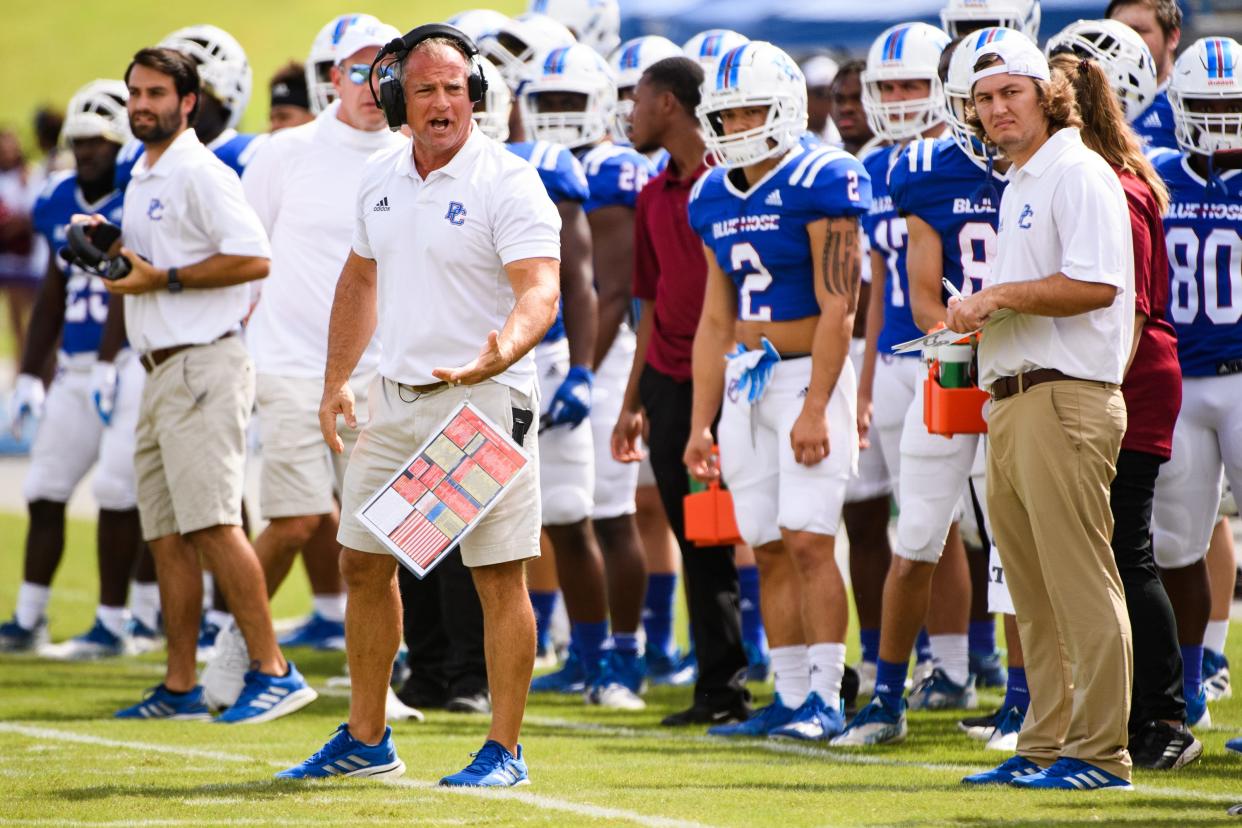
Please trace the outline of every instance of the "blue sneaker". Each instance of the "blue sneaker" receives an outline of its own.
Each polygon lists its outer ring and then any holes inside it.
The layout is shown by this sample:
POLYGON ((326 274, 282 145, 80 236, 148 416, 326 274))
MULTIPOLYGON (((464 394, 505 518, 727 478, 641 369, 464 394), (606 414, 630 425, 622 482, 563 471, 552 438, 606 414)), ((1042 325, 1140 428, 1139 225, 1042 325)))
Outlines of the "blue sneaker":
POLYGON ((0 626, 0 652, 7 653, 26 653, 38 651, 39 647, 47 643, 48 638, 47 623, 45 618, 41 618, 33 630, 22 627, 14 618, 0 626))
POLYGON ((1018 736, 1023 724, 1026 715, 1026 711, 1015 706, 1002 710, 998 716, 996 725, 986 744, 986 749, 1012 753, 1016 751, 1017 747, 1018 736))
POLYGON ((1229 662, 1224 654, 1205 648, 1203 655, 1202 681, 1209 703, 1228 698, 1232 695, 1230 680, 1229 662))
POLYGON ((1229 750, 1238 753, 1242 753, 1242 737, 1229 740, 1225 743, 1225 747, 1229 750))
POLYGON ((817 692, 811 692, 789 722, 772 730, 768 735, 772 738, 783 738, 810 741, 828 741, 841 734, 845 728, 844 718, 839 708, 827 706, 817 692))
POLYGON ((253 670, 247 672, 244 677, 245 684, 240 695, 232 705, 217 718, 218 723, 263 723, 294 712, 309 704, 317 698, 318 693, 308 685, 292 662, 288 662, 288 669, 285 676, 275 677, 253 670))
POLYGON ((995 650, 991 652, 983 652, 971 651, 968 656, 969 672, 976 676, 976 687, 1005 689, 1007 682, 1007 671, 999 651, 995 650))
POLYGON ((697 663, 692 653, 684 657, 676 650, 671 653, 660 651, 648 651, 645 656, 649 680, 652 685, 679 686, 688 686, 697 680, 697 663))
POLYGON ((214 653, 216 638, 220 630, 219 626, 208 620, 205 613, 200 622, 200 633, 197 644, 196 659, 199 663, 210 661, 214 653))
POLYGON ((640 694, 644 689, 646 670, 643 658, 636 653, 622 653, 611 649, 604 654, 602 669, 599 678, 587 690, 585 694, 586 701, 590 704, 612 709, 631 710, 644 710, 646 705, 640 694))
POLYGON ((128 640, 127 649, 131 654, 140 655, 157 650, 163 643, 163 637, 160 631, 149 627, 136 618, 131 618, 127 627, 126 636, 128 640))
POLYGON ((386 727, 383 739, 376 745, 368 745, 355 739, 349 732, 347 724, 341 723, 325 746, 300 764, 274 774, 277 779, 317 779, 338 776, 351 776, 375 778, 398 778, 405 772, 405 764, 397 755, 393 741, 391 727, 386 727))
POLYGON ((894 710, 885 705, 880 696, 875 696, 855 717, 842 732, 831 741, 831 746, 850 747, 900 743, 907 736, 906 703, 903 698, 899 709, 894 710))
POLYGON ((318 650, 331 651, 345 651, 345 634, 343 622, 330 621, 316 611, 305 622, 278 640, 280 647, 311 647, 318 650))
POLYGON ((753 712, 749 718, 744 721, 711 726, 706 733, 713 736, 759 738, 766 737, 770 732, 789 723, 795 716, 796 710, 785 705, 779 694, 776 694, 772 703, 753 712))
POLYGON ((185 693, 172 693, 161 684, 147 690, 142 702, 120 710, 115 714, 115 718, 124 719, 159 719, 189 721, 211 721, 211 715, 205 702, 201 685, 197 686, 185 693))
POLYGON ((560 669, 533 679, 531 683, 530 691, 534 693, 549 692, 572 694, 583 693, 586 689, 586 674, 583 665, 576 652, 572 648, 560 669))
POLYGON ((489 739, 477 753, 472 754, 473 760, 467 767, 455 774, 441 778, 439 785, 444 786, 477 787, 510 787, 530 784, 527 766, 524 761, 522 747, 518 744, 516 757, 500 744, 489 739))
POLYGON ((1019 755, 1015 755, 998 766, 990 770, 966 776, 961 780, 962 784, 975 785, 1007 785, 1018 779, 1041 774, 1042 770, 1036 763, 1019 755))
POLYGON ((107 629, 97 617, 90 630, 79 636, 44 648, 41 654, 46 657, 59 660, 74 661, 123 656, 125 649, 124 640, 107 629))
POLYGON ((1207 705, 1208 701, 1205 688, 1201 688, 1196 697, 1186 699, 1186 726, 1192 728, 1210 729, 1212 725, 1211 717, 1207 705))
POLYGON ((744 642, 744 650, 747 658, 748 666, 746 676, 746 681, 759 682, 766 682, 770 675, 770 656, 766 647, 760 648, 750 643, 744 642))
POLYGON ((964 685, 955 684, 941 668, 935 668, 929 676, 910 693, 908 705, 911 710, 972 709, 978 707, 978 701, 974 675, 969 675, 964 685))
POLYGON ((1107 789, 1127 791, 1134 790, 1130 782, 1083 761, 1063 756, 1051 766, 1039 773, 1020 776, 1013 779, 1010 784, 1026 789, 1086 790, 1107 789))

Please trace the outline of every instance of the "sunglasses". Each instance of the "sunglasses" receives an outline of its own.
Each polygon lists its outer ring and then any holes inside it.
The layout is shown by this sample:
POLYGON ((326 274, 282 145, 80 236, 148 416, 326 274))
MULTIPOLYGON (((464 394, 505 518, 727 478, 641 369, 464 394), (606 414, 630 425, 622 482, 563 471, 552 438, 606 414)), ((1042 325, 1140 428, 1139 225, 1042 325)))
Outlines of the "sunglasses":
POLYGON ((371 64, 351 64, 347 70, 347 74, 351 82, 356 85, 364 85, 368 82, 371 72, 371 64))

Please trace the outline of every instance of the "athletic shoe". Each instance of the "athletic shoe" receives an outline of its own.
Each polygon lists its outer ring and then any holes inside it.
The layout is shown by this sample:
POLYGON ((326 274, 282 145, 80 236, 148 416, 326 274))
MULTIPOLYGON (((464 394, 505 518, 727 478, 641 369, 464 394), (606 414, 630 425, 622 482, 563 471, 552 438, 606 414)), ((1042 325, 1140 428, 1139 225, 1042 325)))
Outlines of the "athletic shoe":
POLYGON ((288 669, 284 676, 272 676, 256 671, 250 671, 245 674, 245 683, 242 693, 230 707, 217 718, 217 722, 227 724, 242 723, 255 724, 270 721, 301 709, 315 700, 319 695, 305 681, 292 662, 288 662, 288 669))
POLYGON ((1183 725, 1174 726, 1162 721, 1149 721, 1130 739, 1129 748, 1134 766, 1157 770, 1176 770, 1192 762, 1202 754, 1203 744, 1183 725))
POLYGON ((97 617, 92 627, 86 633, 71 639, 44 647, 39 654, 45 657, 58 660, 74 661, 116 657, 123 655, 125 651, 125 640, 108 630, 97 617))
POLYGON ((770 738, 779 738, 809 741, 827 741, 841 734, 845 728, 844 718, 839 708, 827 706, 817 692, 811 692, 789 723, 774 729, 769 733, 770 738))
POLYGON ((244 637, 235 622, 220 630, 216 637, 213 655, 203 671, 202 678, 206 701, 214 710, 223 710, 233 705, 241 694, 246 681, 246 675, 250 668, 250 658, 244 637))
POLYGON ((1229 740, 1225 743, 1225 747, 1229 750, 1238 753, 1242 753, 1242 737, 1229 740))
POLYGON ((844 665, 840 688, 841 705, 845 718, 852 718, 858 711, 857 704, 860 680, 858 673, 848 665, 844 665))
POLYGON ((310 647, 318 650, 333 651, 345 651, 345 632, 343 622, 331 621, 314 611, 305 622, 278 640, 280 647, 310 647))
POLYGON ((895 711, 885 705, 879 697, 873 697, 870 703, 864 707, 848 725, 841 734, 832 739, 830 745, 840 747, 851 747, 898 743, 904 740, 907 734, 906 703, 903 699, 900 708, 895 711))
POLYGON ((1197 698, 1186 698, 1186 725, 1191 728, 1211 729, 1212 723, 1205 690, 1201 688, 1197 698))
POLYGON ((1006 711, 1002 709, 998 709, 989 714, 964 718, 958 721, 957 727, 970 738, 981 741, 989 740, 998 723, 1006 711))
POLYGON ((969 672, 976 676, 976 687, 1005 689, 1007 682, 1007 671, 999 651, 995 650, 991 652, 979 652, 971 651, 968 656, 969 672))
POLYGON ((1010 707, 1003 712, 994 730, 987 740, 986 749, 1012 753, 1017 749, 1018 738, 1027 712, 1017 707, 1010 707))
POLYGON ((713 726, 746 721, 751 718, 751 711, 749 706, 745 701, 739 700, 733 705, 722 707, 711 707, 697 702, 687 709, 671 714, 661 720, 661 725, 668 727, 678 727, 694 725, 705 725, 713 726))
POLYGON ((931 676, 935 669, 933 660, 917 661, 913 669, 911 677, 906 681, 906 689, 910 689, 921 685, 931 676))
POLYGON ((159 631, 149 627, 136 618, 131 618, 128 624, 126 632, 126 648, 129 655, 140 655, 155 651, 164 645, 163 635, 159 631))
POLYGON ((211 715, 203 697, 203 689, 200 685, 185 693, 172 693, 161 684, 146 690, 143 700, 137 704, 121 709, 115 714, 115 718, 124 719, 160 719, 190 721, 211 721, 211 715))
POLYGON ((1203 658, 1202 682, 1209 702, 1213 702, 1231 697, 1232 693, 1230 681, 1229 663, 1225 655, 1205 648, 1203 658))
POLYGON ((583 693, 586 688, 586 672, 583 665, 576 652, 571 650, 566 660, 559 670, 534 678, 531 683, 530 692, 535 693, 547 692, 552 693, 576 694, 583 693))
POLYGON ((33 629, 28 629, 23 627, 14 619, 0 625, 0 652, 7 653, 26 653, 35 652, 41 647, 47 644, 48 640, 47 620, 42 617, 33 629))
POLYGON ((1013 786, 1028 789, 1088 790, 1107 789, 1128 791, 1134 789, 1130 782, 1083 761, 1067 757, 1062 757, 1049 767, 1038 773, 1016 777, 1010 782, 1013 786))
POLYGON ((717 725, 709 728, 707 733, 714 736, 764 738, 772 731, 787 724, 792 721, 797 711, 793 708, 785 706, 779 694, 776 694, 772 703, 755 711, 746 721, 717 725))
POLYGON ((964 784, 973 785, 1004 785, 1013 783, 1017 779, 1041 774, 1042 770, 1037 764, 1021 756, 1015 755, 1000 765, 990 770, 966 776, 960 781, 964 784))
POLYGON ((660 651, 648 651, 645 656, 649 682, 653 685, 686 686, 694 684, 697 679, 697 661, 693 652, 683 657, 678 650, 671 654, 660 651))
POLYGON ((941 668, 935 668, 929 677, 915 687, 909 696, 909 708, 913 710, 971 709, 978 707, 978 701, 974 675, 968 676, 965 685, 955 684, 941 668))
MULTIPOLYGON (((1242 815, 1242 804, 1236 804, 1227 808, 1227 815, 1234 816, 1238 816, 1242 815)), ((1235 594, 1236 596, 1236 589, 1235 594)))
POLYGON ((213 655, 217 637, 220 631, 220 627, 209 621, 205 613, 200 622, 200 633, 197 644, 196 660, 201 663, 210 661, 213 655))
POLYGON ((487 714, 491 712, 490 694, 486 689, 472 692, 468 691, 453 694, 444 704, 444 708, 447 712, 462 713, 487 714))
POLYGON ((746 681, 757 682, 767 682, 771 671, 770 656, 766 647, 761 648, 744 641, 744 649, 748 664, 746 676, 746 681))
POLYGON ((859 677, 859 681, 858 696, 870 696, 874 694, 877 669, 877 662, 859 661, 854 668, 859 677))
POLYGON ((347 724, 342 723, 324 747, 300 764, 275 774, 277 779, 314 779, 338 776, 353 776, 375 778, 398 778, 405 772, 405 765, 397 755, 393 741, 391 727, 386 727, 384 735, 380 742, 373 746, 364 744, 350 735, 347 724))
POLYGON ((421 711, 404 703, 397 695, 393 689, 389 686, 386 701, 386 720, 391 722, 410 721, 421 723, 425 721, 425 716, 421 711))
POLYGON ((604 654, 603 667, 599 678, 584 694, 587 703, 607 708, 633 711, 645 709, 646 704, 639 694, 643 691, 644 678, 646 670, 642 657, 636 654, 625 654, 612 650, 604 654))
POLYGON ((442 778, 439 784, 443 786, 484 787, 510 787, 529 784, 530 780, 521 745, 517 746, 516 757, 500 744, 492 740, 487 740, 479 752, 472 754, 473 760, 467 767, 455 774, 442 778))

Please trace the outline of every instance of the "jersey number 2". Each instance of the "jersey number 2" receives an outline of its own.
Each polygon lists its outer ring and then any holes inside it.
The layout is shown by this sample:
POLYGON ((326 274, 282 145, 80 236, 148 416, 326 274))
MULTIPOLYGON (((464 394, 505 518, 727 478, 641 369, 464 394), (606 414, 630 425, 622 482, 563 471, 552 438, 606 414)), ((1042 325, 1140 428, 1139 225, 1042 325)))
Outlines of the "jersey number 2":
POLYGON ((762 264, 757 250, 749 242, 742 242, 732 245, 730 256, 730 267, 735 272, 748 268, 757 272, 747 274, 743 281, 740 291, 740 300, 739 317, 742 321, 771 321, 771 307, 766 305, 757 305, 753 302, 755 294, 762 294, 773 283, 773 277, 762 264))

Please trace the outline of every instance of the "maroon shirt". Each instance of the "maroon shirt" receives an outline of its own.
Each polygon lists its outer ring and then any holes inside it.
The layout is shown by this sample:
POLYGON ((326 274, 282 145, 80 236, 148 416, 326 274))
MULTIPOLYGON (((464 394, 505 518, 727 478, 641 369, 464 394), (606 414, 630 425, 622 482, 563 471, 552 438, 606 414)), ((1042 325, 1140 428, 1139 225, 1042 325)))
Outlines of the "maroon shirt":
POLYGON ((1171 457, 1173 431, 1181 404, 1182 381, 1174 329, 1165 317, 1169 295, 1169 267, 1162 218, 1155 198, 1147 184, 1130 172, 1116 170, 1126 195, 1130 211, 1135 267, 1135 311, 1147 317, 1133 362, 1121 386, 1128 412, 1128 427, 1122 441, 1122 449, 1152 454, 1167 460, 1171 457))
POLYGON ((652 368, 678 381, 691 381, 692 346, 703 304, 707 270, 702 241, 689 225, 688 204, 691 187, 709 168, 703 163, 690 177, 678 178, 671 158, 666 169, 648 183, 637 196, 634 230, 633 297, 653 302, 653 329, 645 360, 652 368))

